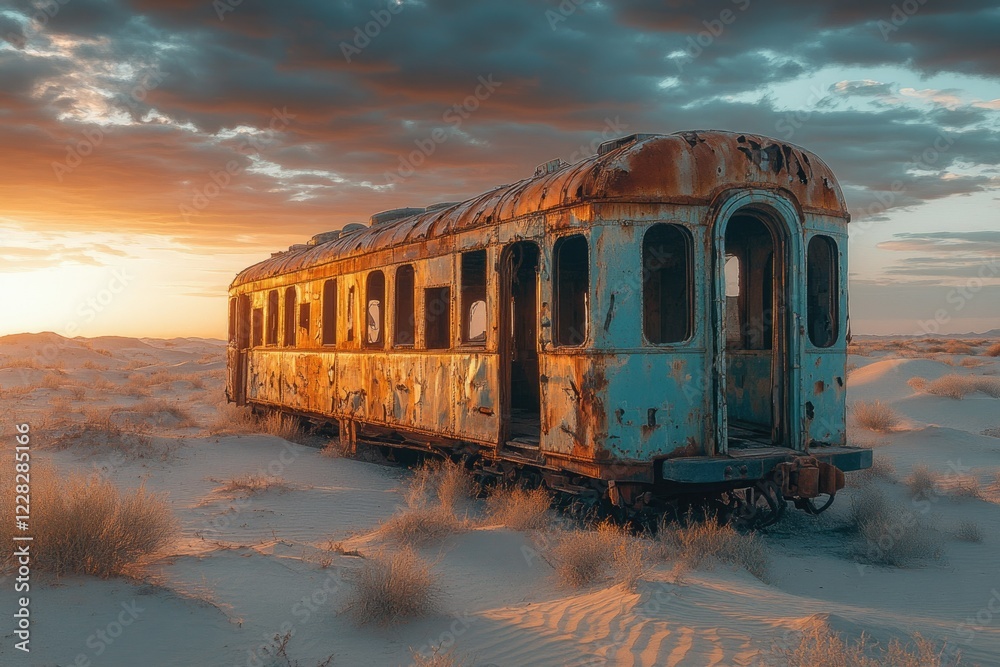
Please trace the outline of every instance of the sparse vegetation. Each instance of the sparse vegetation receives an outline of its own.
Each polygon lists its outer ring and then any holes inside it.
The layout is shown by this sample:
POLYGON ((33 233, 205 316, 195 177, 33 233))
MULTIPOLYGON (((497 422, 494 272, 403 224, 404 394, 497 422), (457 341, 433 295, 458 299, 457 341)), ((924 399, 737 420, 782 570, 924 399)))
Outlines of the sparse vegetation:
POLYGON ((715 563, 719 562, 741 567, 760 580, 766 581, 769 559, 766 547, 756 533, 741 534, 728 524, 720 524, 713 516, 701 521, 693 521, 689 515, 687 525, 662 524, 656 534, 664 556, 675 558, 686 567, 697 568, 709 568, 715 563))
POLYGON ((381 553, 365 560, 363 565, 357 572, 353 590, 348 600, 347 611, 359 624, 389 625, 406 619, 420 617, 434 611, 439 600, 438 581, 429 564, 417 556, 411 548, 405 548, 389 553, 381 553))
POLYGON ((486 507, 486 513, 490 520, 516 530, 529 530, 546 528, 550 523, 550 516, 551 496, 545 489, 537 488, 528 490, 518 487, 499 487, 487 498, 486 507))
POLYGON ((918 391, 947 397, 955 399, 961 399, 967 395, 979 391, 985 393, 995 398, 1000 398, 1000 377, 994 377, 979 375, 967 375, 949 374, 931 381, 918 377, 911 378, 907 383, 913 388, 918 391))
POLYGON ((885 648, 871 642, 865 634, 851 643, 824 624, 817 624, 801 633, 796 644, 789 647, 774 647, 770 658, 763 661, 765 665, 795 667, 923 667, 946 664, 956 666, 961 664, 960 658, 946 655, 944 647, 938 648, 933 641, 927 639, 915 633, 907 643, 894 638, 885 648))
POLYGON ((966 520, 960 522, 956 530, 955 535, 956 539, 966 542, 977 543, 981 543, 983 539, 982 531, 976 522, 966 520))
POLYGON ((985 351, 985 355, 991 357, 1000 357, 1000 342, 998 342, 993 344, 985 351))
POLYGON ((148 399, 134 406, 122 411, 133 414, 145 421, 158 425, 167 425, 172 420, 176 426, 193 426, 194 421, 189 411, 178 403, 167 401, 163 399, 148 399))
POLYGON ((470 665, 463 659, 456 657, 453 651, 440 652, 439 648, 434 648, 430 655, 425 655, 411 649, 412 663, 412 667, 466 667, 470 665))
POLYGON ((291 441, 302 440, 303 432, 296 418, 274 411, 260 417, 256 416, 248 407, 241 407, 227 403, 219 406, 216 419, 209 427, 209 433, 213 435, 238 435, 263 434, 276 436, 291 441))
POLYGON ((280 477, 272 477, 259 473, 246 473, 224 482, 222 487, 217 490, 228 493, 243 493, 247 495, 252 495, 272 490, 278 490, 283 491, 289 488, 284 479, 280 477))
POLYGON ((894 481, 896 477, 896 468, 890 459, 880 456, 873 456, 872 467, 858 471, 850 478, 862 485, 870 484, 878 479, 889 481, 894 481))
POLYGON ((904 507, 894 507, 883 493, 873 487, 866 487, 852 498, 850 518, 850 525, 861 537, 864 543, 857 551, 858 558, 871 564, 887 566, 906 566, 916 561, 940 557, 940 547, 928 529, 920 523, 915 515, 904 507))
MULTIPOLYGON (((272 658, 272 664, 277 667, 302 667, 298 659, 293 659, 288 653, 289 645, 293 636, 293 631, 290 630, 283 635, 279 634, 275 634, 271 646, 266 646, 261 649, 261 653, 272 658)), ((328 657, 316 663, 316 667, 329 667, 333 662, 334 654, 330 654, 328 657)))
POLYGON ((633 589, 645 570, 645 564, 648 547, 645 541, 631 535, 623 528, 610 523, 603 523, 594 530, 569 530, 560 536, 553 552, 556 564, 556 573, 560 580, 571 586, 578 587, 585 586, 605 578, 611 568, 616 580, 624 585, 628 591, 633 589))
POLYGON ((129 458, 145 458, 153 454, 152 442, 146 426, 127 419, 116 418, 115 412, 111 410, 85 410, 82 420, 76 421, 57 420, 49 429, 50 433, 46 441, 48 445, 56 449, 64 449, 72 447, 85 447, 97 451, 109 449, 120 452, 129 458))
MULTIPOLYGON (((106 578, 131 573, 142 558, 159 550, 171 541, 176 531, 176 521, 164 499, 141 488, 121 493, 112 482, 98 477, 75 474, 65 477, 37 463, 32 468, 31 478, 32 514, 32 566, 59 576, 72 573, 93 575, 106 578)), ((0 523, 0 539, 9 544, 12 538, 13 521, 0 523)), ((6 516, 13 516, 13 494, 3 494, 0 503, 6 516)), ((4 467, 0 475, 6 488, 13 488, 13 465, 4 467)), ((7 565, 13 565, 7 555, 7 565)))
POLYGON ((879 432, 888 432, 901 423, 901 418, 891 407, 879 400, 869 403, 861 401, 854 404, 852 413, 857 423, 864 428, 879 432))
POLYGON ((461 465, 448 461, 426 463, 415 470, 405 494, 407 509, 384 523, 382 529, 385 533, 404 543, 426 543, 460 531, 468 527, 467 517, 457 518, 456 511, 462 502, 472 497, 473 483, 470 475, 461 465))

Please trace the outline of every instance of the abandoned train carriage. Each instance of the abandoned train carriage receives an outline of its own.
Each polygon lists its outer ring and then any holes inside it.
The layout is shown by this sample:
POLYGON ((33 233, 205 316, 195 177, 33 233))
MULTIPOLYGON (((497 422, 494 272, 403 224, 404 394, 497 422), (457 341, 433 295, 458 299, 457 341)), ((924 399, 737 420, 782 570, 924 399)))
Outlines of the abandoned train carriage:
POLYGON ((228 394, 233 402, 277 409, 337 425, 345 446, 364 441, 474 453, 485 472, 534 474, 554 488, 608 498, 618 506, 636 508, 687 488, 735 494, 744 505, 783 506, 785 497, 815 512, 811 498, 833 495, 843 484, 843 471, 870 466, 871 452, 845 446, 848 212, 836 177, 818 157, 800 148, 760 136, 708 131, 626 137, 603 144, 597 155, 573 165, 550 161, 529 178, 464 202, 389 211, 280 253, 241 272, 231 286, 228 394))

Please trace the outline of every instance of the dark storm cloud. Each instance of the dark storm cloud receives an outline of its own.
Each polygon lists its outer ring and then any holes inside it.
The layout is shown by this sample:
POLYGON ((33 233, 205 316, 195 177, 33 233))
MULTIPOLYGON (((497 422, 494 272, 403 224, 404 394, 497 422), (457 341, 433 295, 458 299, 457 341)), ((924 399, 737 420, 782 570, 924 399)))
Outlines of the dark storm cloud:
MULTIPOLYGON (((1000 60, 994 35, 1000 32, 1000 13, 988 2, 925 3, 913 16, 893 20, 892 8, 858 0, 825 4, 740 0, 648 2, 460 2, 456 0, 409 0, 391 10, 385 2, 210 2, 203 0, 72 0, 32 30, 49 52, 0 51, 0 140, 20 168, 3 179, 8 193, 31 191, 63 211, 115 213, 128 224, 198 238, 191 226, 215 243, 235 216, 251 231, 272 230, 275 218, 297 231, 331 228, 389 206, 461 198, 531 174, 534 165, 556 157, 582 156, 615 133, 718 128, 762 133, 808 147, 823 157, 840 177, 856 218, 877 218, 890 209, 993 186, 985 175, 940 175, 957 165, 991 166, 1000 161, 1000 136, 986 128, 991 112, 984 109, 885 105, 875 112, 844 109, 852 97, 876 100, 891 95, 897 83, 823 81, 818 96, 796 109, 781 108, 761 90, 835 64, 908 64, 922 74, 943 70, 996 75, 1000 60), (90 126, 64 117, 82 107, 74 73, 95 77, 137 124, 109 129, 98 150, 60 183, 53 179, 53 166, 90 126), (217 136, 240 125, 265 129, 276 108, 293 117, 258 156, 284 170, 284 176, 252 169, 253 159, 239 152, 239 138, 217 136), (197 217, 182 221, 177 209, 232 160, 241 172, 197 217), (418 170, 389 190, 379 189, 417 147, 440 128, 447 132, 418 170), (156 84, 136 99, 131 81, 97 69, 118 64, 157 70, 156 84), (483 76, 500 83, 456 128, 447 114, 473 96, 483 76), (140 122, 153 110, 168 120, 140 122)), ((11 212, 31 217, 31 203, 16 195, 7 201, 11 212)), ((37 10, 20 2, 25 16, 37 10)))

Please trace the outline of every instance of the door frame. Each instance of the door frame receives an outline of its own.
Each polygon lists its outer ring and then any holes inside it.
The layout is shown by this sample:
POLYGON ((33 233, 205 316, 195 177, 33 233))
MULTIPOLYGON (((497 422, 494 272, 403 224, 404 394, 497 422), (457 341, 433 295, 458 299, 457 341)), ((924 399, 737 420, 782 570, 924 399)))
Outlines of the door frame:
POLYGON ((752 188, 725 192, 718 197, 710 210, 709 252, 711 257, 711 320, 714 324, 714 336, 709 345, 709 370, 713 379, 712 408, 715 416, 713 436, 716 454, 728 453, 727 360, 726 345, 725 236, 728 223, 737 213, 748 212, 759 216, 781 236, 783 275, 773 274, 773 289, 776 302, 780 283, 784 282, 784 312, 776 313, 774 331, 781 344, 773 346, 772 370, 780 364, 783 394, 781 424, 775 424, 784 435, 783 446, 796 450, 803 450, 803 407, 799 402, 804 328, 802 317, 802 285, 805 267, 801 213, 791 200, 773 191, 752 188))
POLYGON ((540 332, 538 319, 540 299, 540 281, 538 268, 542 261, 542 248, 540 243, 528 239, 512 240, 502 247, 498 261, 498 284, 499 324, 497 349, 499 364, 498 368, 500 417, 498 448, 502 448, 510 439, 510 434, 512 411, 512 370, 514 337, 511 330, 512 304, 512 283, 511 266, 509 260, 515 246, 522 244, 535 245, 536 257, 535 286, 536 306, 534 315, 536 319, 536 352, 540 355, 537 332, 540 332))

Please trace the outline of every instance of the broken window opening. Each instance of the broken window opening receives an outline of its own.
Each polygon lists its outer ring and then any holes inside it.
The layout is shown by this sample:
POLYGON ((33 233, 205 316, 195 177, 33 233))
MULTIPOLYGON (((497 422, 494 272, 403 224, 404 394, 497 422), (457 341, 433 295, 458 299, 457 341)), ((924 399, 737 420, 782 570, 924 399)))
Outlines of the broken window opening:
POLYGON ((297 301, 296 289, 294 286, 286 287, 284 299, 284 346, 293 348, 296 344, 297 333, 296 326, 296 299, 297 301))
POLYGON ((268 293, 266 319, 267 319, 266 336, 265 344, 269 346, 278 344, 279 301, 279 295, 277 290, 272 290, 268 293))
POLYGON ((355 304, 356 300, 355 295, 355 287, 351 286, 348 292, 347 315, 347 340, 352 342, 355 338, 354 324, 355 318, 355 304))
POLYGON ((555 340, 556 345, 577 346, 581 345, 587 340, 589 314, 589 254, 586 238, 580 234, 557 240, 554 249, 555 281, 554 290, 555 340))
POLYGON ((383 306, 385 295, 385 280, 383 272, 377 270, 369 273, 366 282, 366 334, 364 340, 367 347, 382 347, 384 342, 383 334, 384 326, 384 311, 383 306))
POLYGON ((424 328, 425 348, 429 350, 436 349, 447 349, 451 348, 450 339, 451 334, 450 315, 451 302, 450 300, 450 287, 439 287, 424 289, 424 328))
POLYGON ((324 282, 322 298, 322 314, 321 333, 323 345, 335 345, 337 341, 337 281, 334 279, 329 279, 324 282))
POLYGON ((822 348, 833 346, 839 337, 838 280, 838 255, 836 243, 831 237, 818 235, 809 240, 807 257, 807 313, 809 338, 813 345, 822 348))
POLYGON ((487 275, 486 271, 487 257, 485 249, 462 253, 461 261, 462 337, 462 343, 485 345, 487 330, 486 293, 487 289, 487 275))
POLYGON ((687 340, 693 333, 693 302, 692 245, 689 234, 680 225, 666 224, 655 224, 644 235, 642 254, 644 311, 643 316, 645 337, 650 343, 657 344, 677 343, 687 340))
POLYGON ((237 318, 237 298, 232 296, 229 300, 229 311, 228 334, 228 340, 230 344, 236 344, 237 318))
POLYGON ((415 276, 413 267, 409 265, 404 265, 397 268, 395 282, 394 327, 393 346, 410 347, 414 345, 415 335, 415 276))
POLYGON ((263 308, 254 308, 252 312, 252 347, 259 347, 263 345, 263 333, 264 315, 263 308))
POLYGON ((311 303, 302 303, 299 307, 299 319, 298 324, 299 328, 305 330, 305 336, 308 341, 311 325, 311 303))

